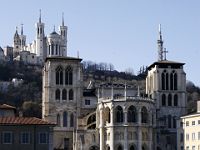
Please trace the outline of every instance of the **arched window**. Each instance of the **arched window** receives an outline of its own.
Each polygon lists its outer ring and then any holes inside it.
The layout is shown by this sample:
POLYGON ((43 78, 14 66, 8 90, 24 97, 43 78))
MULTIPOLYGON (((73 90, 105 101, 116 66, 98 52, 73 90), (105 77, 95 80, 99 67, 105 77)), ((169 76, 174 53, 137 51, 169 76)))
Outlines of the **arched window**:
POLYGON ((174 106, 178 106, 178 95, 176 93, 174 96, 174 106))
POLYGON ((128 122, 137 122, 137 112, 135 107, 134 106, 130 106, 128 110, 128 122))
POLYGON ((55 93, 55 98, 56 100, 60 100, 60 90, 58 88, 55 93))
POLYGON ((74 125, 74 117, 73 113, 71 113, 70 118, 70 127, 73 127, 74 125))
POLYGON ((66 111, 64 112, 63 113, 63 127, 67 127, 68 119, 67 120, 68 115, 66 111))
POLYGON ((173 120, 173 128, 176 128, 176 117, 174 115, 173 120))
POLYGON ((54 44, 52 42, 51 47, 51 51, 53 52, 51 52, 53 56, 54 54, 54 44))
POLYGON ((73 96, 74 98, 73 94, 74 94, 72 89, 70 89, 69 92, 69 100, 73 100, 73 96))
POLYGON ((61 66, 58 66, 56 69, 56 84, 59 85, 61 84, 62 86, 63 82, 63 70, 61 66))
POLYGON ((132 144, 129 150, 135 150, 135 148, 132 144))
POLYGON ((121 106, 117 106, 116 111, 116 122, 119 123, 123 122, 123 110, 121 106))
POLYGON ((65 70, 65 84, 68 85, 72 85, 73 83, 73 72, 72 74, 73 71, 71 67, 69 65, 65 70))
POLYGON ((142 123, 147 123, 148 121, 148 113, 146 107, 142 107, 141 112, 141 119, 142 123))
POLYGON ((166 106, 166 95, 164 94, 162 94, 162 106, 166 106))
POLYGON ((168 128, 171 128, 171 115, 168 115, 168 128))
POLYGON ((168 106, 172 106, 172 97, 170 93, 168 96, 168 106))
POLYGON ((167 70, 164 70, 161 75, 162 85, 162 90, 168 90, 169 88, 169 82, 168 84, 169 77, 167 76, 169 76, 167 72, 165 71, 167 70))
POLYGON ((123 150, 121 145, 119 145, 117 149, 118 150, 123 150))
POLYGON ((62 100, 67 100, 67 93, 66 89, 63 89, 62 92, 62 100))
POLYGON ((170 75, 170 90, 177 90, 177 73, 173 70, 171 74, 170 75))
POLYGON ((60 114, 57 114, 57 126, 58 126, 62 125, 60 123, 60 114))

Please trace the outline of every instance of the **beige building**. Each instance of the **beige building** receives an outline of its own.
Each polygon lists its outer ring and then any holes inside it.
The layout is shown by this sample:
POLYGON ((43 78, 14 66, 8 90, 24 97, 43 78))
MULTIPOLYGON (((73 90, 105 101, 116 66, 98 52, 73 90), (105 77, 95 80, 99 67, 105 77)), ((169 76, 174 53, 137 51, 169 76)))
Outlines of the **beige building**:
POLYGON ((179 121, 178 119, 178 125, 179 125, 177 129, 177 140, 178 150, 200 150, 200 101, 198 101, 197 108, 197 112, 192 114, 186 115, 181 117, 179 121))

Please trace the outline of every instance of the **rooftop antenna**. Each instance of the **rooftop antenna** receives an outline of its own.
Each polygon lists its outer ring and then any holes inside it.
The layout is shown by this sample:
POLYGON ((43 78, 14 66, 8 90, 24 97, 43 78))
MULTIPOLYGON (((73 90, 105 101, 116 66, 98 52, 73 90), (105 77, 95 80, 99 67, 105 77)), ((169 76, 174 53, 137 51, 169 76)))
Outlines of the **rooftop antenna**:
POLYGON ((163 43, 161 29, 161 24, 159 24, 159 36, 157 41, 158 47, 158 61, 162 61, 163 59, 163 43))

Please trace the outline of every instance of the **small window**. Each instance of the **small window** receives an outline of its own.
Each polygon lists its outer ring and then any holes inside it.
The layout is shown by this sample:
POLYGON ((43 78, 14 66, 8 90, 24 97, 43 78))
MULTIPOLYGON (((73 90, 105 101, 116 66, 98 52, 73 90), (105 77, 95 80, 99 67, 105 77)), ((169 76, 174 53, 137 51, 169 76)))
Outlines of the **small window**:
POLYGON ((3 132, 3 144, 12 144, 13 139, 13 135, 12 132, 3 132))
POLYGON ((195 125, 195 121, 192 121, 192 125, 195 125))
POLYGON ((86 99, 85 101, 85 105, 90 105, 90 100, 86 99))
POLYGON ((28 132, 22 132, 21 135, 20 140, 22 145, 23 144, 30 144, 30 133, 28 132))
POLYGON ((192 133, 192 140, 195 140, 195 133, 192 133))
POLYGON ((182 132, 180 135, 180 142, 183 142, 184 138, 184 136, 182 132))
POLYGON ((187 145, 186 150, 189 150, 189 146, 188 147, 187 145))
POLYGON ((195 146, 192 146, 192 150, 195 150, 195 146))
POLYGON ((200 120, 198 120, 198 125, 200 125, 200 120))
POLYGON ((190 140, 189 139, 189 134, 186 134, 186 141, 190 140))
POLYGON ((198 140, 200 140, 200 132, 198 132, 198 140))
POLYGON ((47 133, 43 132, 39 134, 39 144, 47 144, 48 142, 48 138, 47 133))
POLYGON ((189 121, 186 121, 186 126, 189 126, 189 121))

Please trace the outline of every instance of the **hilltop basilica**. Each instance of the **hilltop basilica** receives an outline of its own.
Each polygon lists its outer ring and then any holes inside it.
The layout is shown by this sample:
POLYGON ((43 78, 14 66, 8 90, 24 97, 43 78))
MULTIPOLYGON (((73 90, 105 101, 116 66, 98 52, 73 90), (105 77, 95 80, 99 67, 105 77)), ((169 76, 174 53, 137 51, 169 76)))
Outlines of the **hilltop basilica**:
MULTIPOLYGON (((84 88, 83 79, 84 74, 82 69, 81 58, 71 57, 67 55, 67 26, 64 25, 64 18, 62 18, 62 23, 59 29, 59 34, 55 30, 45 37, 44 30, 44 25, 40 15, 39 20, 36 24, 36 39, 30 44, 26 45, 26 37, 23 33, 23 25, 19 34, 17 29, 14 38, 13 52, 14 58, 28 64, 43 64, 42 111, 42 119, 57 124, 53 129, 53 137, 51 149, 61 150, 177 150, 177 144, 176 140, 177 134, 177 124, 176 120, 186 113, 186 74, 183 68, 185 63, 167 60, 166 55, 166 51, 163 46, 163 41, 160 27, 157 43, 158 47, 158 60, 149 65, 146 80, 146 89, 145 96, 141 96, 140 89, 124 83, 115 82, 109 83, 101 83, 94 87, 84 88)), ((8 53, 11 48, 7 47, 8 53)))

